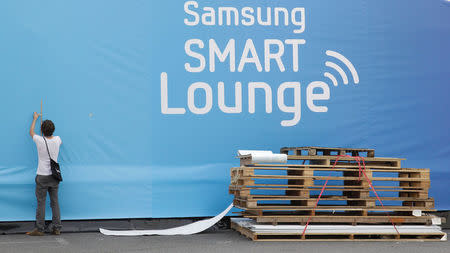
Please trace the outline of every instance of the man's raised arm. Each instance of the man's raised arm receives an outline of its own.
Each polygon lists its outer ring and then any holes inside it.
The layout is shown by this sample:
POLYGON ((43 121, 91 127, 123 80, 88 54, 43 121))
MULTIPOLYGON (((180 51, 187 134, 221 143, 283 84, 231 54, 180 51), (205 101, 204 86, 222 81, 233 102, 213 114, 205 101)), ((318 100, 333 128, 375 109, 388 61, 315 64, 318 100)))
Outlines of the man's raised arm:
POLYGON ((35 133, 34 131, 36 122, 40 115, 41 114, 39 114, 35 112, 34 112, 33 116, 33 120, 32 123, 30 127, 29 133, 32 138, 34 138, 32 137, 36 134, 35 133))

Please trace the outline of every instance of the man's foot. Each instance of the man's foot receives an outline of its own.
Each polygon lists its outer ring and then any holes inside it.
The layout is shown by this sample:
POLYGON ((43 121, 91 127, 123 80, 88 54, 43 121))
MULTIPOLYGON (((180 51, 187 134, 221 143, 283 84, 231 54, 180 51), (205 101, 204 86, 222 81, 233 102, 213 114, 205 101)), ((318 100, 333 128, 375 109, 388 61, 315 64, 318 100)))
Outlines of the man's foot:
POLYGON ((53 229, 52 233, 50 234, 55 235, 60 235, 60 230, 58 229, 53 229))
POLYGON ((43 236, 44 234, 45 233, 38 231, 40 230, 35 229, 31 231, 26 233, 27 235, 32 236, 43 236))

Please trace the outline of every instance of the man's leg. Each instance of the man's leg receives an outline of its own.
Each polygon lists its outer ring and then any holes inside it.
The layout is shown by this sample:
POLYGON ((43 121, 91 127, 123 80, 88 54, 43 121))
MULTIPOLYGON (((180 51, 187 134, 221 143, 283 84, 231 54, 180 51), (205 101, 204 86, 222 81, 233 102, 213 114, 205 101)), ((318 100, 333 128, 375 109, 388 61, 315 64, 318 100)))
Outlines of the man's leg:
POLYGON ((35 180, 36 184, 35 193, 37 201, 36 216, 36 230, 40 232, 44 232, 45 224, 45 205, 47 192, 47 188, 42 180, 43 180, 42 176, 37 175, 35 180))
POLYGON ((59 182, 52 178, 55 181, 49 189, 49 194, 51 203, 50 203, 52 210, 52 222, 53 232, 55 232, 55 230, 60 231, 61 227, 62 227, 61 223, 60 214, 60 209, 59 205, 58 196, 59 182))

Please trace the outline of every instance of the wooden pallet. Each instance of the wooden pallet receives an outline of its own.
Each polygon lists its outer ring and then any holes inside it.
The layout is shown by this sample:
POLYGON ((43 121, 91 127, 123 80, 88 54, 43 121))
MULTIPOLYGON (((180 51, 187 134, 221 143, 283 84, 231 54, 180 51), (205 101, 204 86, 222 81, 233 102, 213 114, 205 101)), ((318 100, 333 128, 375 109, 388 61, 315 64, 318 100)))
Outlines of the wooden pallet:
MULTIPOLYGON (((307 165, 299 164, 252 164, 243 166, 231 168, 231 171, 236 170, 244 170, 251 172, 257 170, 281 170, 302 171, 306 170, 321 171, 349 171, 358 172, 359 168, 358 164, 340 165, 333 166, 331 165, 305 164, 307 165)), ((418 173, 429 172, 429 169, 419 168, 400 168, 385 166, 374 166, 366 165, 366 169, 374 172, 407 173, 418 173)))
MULTIPOLYGON (((332 201, 343 201, 346 206, 365 206, 369 207, 377 205, 377 199, 370 196, 370 187, 364 176, 360 178, 358 169, 336 168, 307 166, 295 167, 245 167, 231 168, 232 183, 230 187, 230 193, 235 195, 237 204, 245 208, 263 207, 271 201, 289 200, 288 206, 314 206, 317 196, 313 194, 314 191, 321 190, 322 186, 316 182, 328 179, 340 183, 340 185, 327 185, 321 202, 332 201), (258 190, 278 191, 282 194, 272 195, 251 193, 258 190), (316 176, 314 172, 322 172, 331 171, 339 175, 329 176, 316 176), (286 175, 268 175, 268 170, 273 170, 286 175), (257 171, 265 173, 256 175, 257 171), (264 179, 263 183, 257 181, 264 179)), ((429 169, 399 169, 393 172, 383 169, 367 169, 365 173, 375 186, 376 190, 384 201, 395 201, 400 202, 402 206, 434 208, 434 200, 428 197, 428 189, 430 185, 429 169), (375 184, 380 181, 394 182, 398 185, 388 186, 379 186, 375 184), (375 176, 379 173, 388 171, 397 177, 391 177, 375 176), (382 195, 387 192, 398 192, 398 196, 390 197, 382 195)))
POLYGON ((234 199, 233 204, 234 203, 235 207, 245 210, 256 210, 269 211, 278 210, 285 211, 308 210, 320 210, 343 211, 412 211, 416 210, 427 211, 436 211, 433 207, 415 206, 383 206, 355 205, 319 205, 314 209, 314 205, 308 206, 277 204, 270 204, 253 206, 249 206, 247 202, 239 199, 234 199))
MULTIPOLYGON (((330 166, 304 165, 299 165, 295 167, 289 166, 279 166, 275 167, 269 166, 244 166, 231 168, 230 172, 231 180, 231 185, 248 185, 255 186, 255 179, 288 179, 288 185, 310 186, 314 186, 314 180, 326 180, 327 178, 331 180, 340 180, 348 183, 345 186, 359 185, 364 186, 367 181, 363 173, 360 174, 359 169, 353 168, 346 168, 345 166, 334 168, 330 166)), ((420 188, 422 189, 429 188, 430 182, 430 173, 429 169, 397 169, 393 170, 377 168, 366 167, 365 174, 371 181, 388 181, 399 182, 399 187, 412 188, 420 188)))
MULTIPOLYGON (((316 181, 330 180, 348 183, 341 186, 356 186, 364 187, 369 185, 364 176, 360 178, 356 175, 352 176, 325 176, 303 175, 295 175, 289 174, 291 175, 258 175, 240 176, 236 178, 233 178, 233 185, 259 186, 263 187, 265 186, 270 187, 271 185, 275 185, 289 187, 300 187, 317 186, 316 181), (285 184, 275 183, 257 183, 257 179, 274 180, 284 179, 292 181, 285 184)), ((380 177, 369 177, 371 182, 382 181, 398 182, 401 188, 405 187, 425 189, 430 187, 430 180, 425 178, 402 178, 380 177)), ((339 186, 341 185, 330 185, 331 186, 339 186)), ((396 185, 391 187, 397 187, 396 185)))
MULTIPOLYGON (((262 170, 269 171, 267 170, 281 171, 285 170, 290 172, 290 175, 312 175, 314 171, 343 172, 357 172, 355 173, 346 173, 345 177, 346 176, 354 175, 358 176, 359 169, 349 168, 351 169, 341 167, 337 168, 332 168, 332 166, 322 167, 318 167, 311 165, 310 166, 300 167, 297 168, 293 167, 269 167, 265 166, 257 167, 256 166, 252 167, 242 167, 232 168, 231 171, 242 171, 244 174, 241 176, 257 175, 253 173, 256 170, 262 170), (309 174, 305 173, 310 172, 309 174)), ((369 167, 366 167, 365 173, 379 172, 383 172, 384 174, 391 173, 396 177, 409 178, 429 178, 429 169, 411 169, 395 170, 373 169, 369 167)))
POLYGON ((280 153, 284 154, 297 155, 299 156, 305 153, 310 156, 323 155, 345 155, 360 156, 364 156, 364 152, 366 157, 375 157, 375 149, 351 148, 339 148, 317 147, 284 147, 280 149, 280 153))
POLYGON ((358 233, 349 232, 349 233, 342 232, 338 233, 334 233, 330 230, 329 232, 324 231, 318 232, 306 232, 304 236, 300 232, 255 232, 248 228, 243 226, 232 220, 231 223, 231 228, 250 239, 254 241, 447 241, 447 234, 441 231, 423 233, 419 232, 411 233, 402 233, 398 234, 395 232, 379 233, 366 233, 362 232, 358 233))
MULTIPOLYGON (((307 186, 301 185, 280 185, 263 184, 261 185, 229 185, 229 193, 238 196, 243 196, 254 195, 250 193, 253 190, 264 190, 285 191, 286 195, 303 196, 309 196, 314 197, 309 191, 317 191, 322 189, 323 185, 311 185, 307 186)), ((377 192, 398 192, 399 197, 403 197, 428 198, 428 191, 425 189, 414 187, 386 186, 374 186, 377 192)), ((334 192, 345 192, 352 196, 358 197, 368 193, 371 190, 361 186, 345 185, 331 185, 327 184, 325 191, 334 192)))
MULTIPOLYGON (((285 195, 290 196, 308 196, 314 199, 314 195, 310 191, 320 191, 323 187, 323 185, 295 185, 273 184, 262 184, 258 185, 229 185, 229 193, 238 196, 248 196, 253 195, 260 196, 257 194, 251 192, 254 190, 268 190, 285 192, 285 195)), ((404 186, 374 186, 374 187, 378 193, 391 192, 398 193, 399 198, 400 197, 428 198, 428 192, 427 188, 404 186)), ((349 196, 356 197, 369 196, 370 192, 370 189, 363 186, 353 185, 333 185, 327 184, 324 194, 336 192, 335 194, 342 192, 342 196, 349 196)), ((237 180, 236 183, 245 182, 237 180)))
MULTIPOLYGON (((261 188, 255 188, 247 187, 237 188, 230 186, 229 192, 235 195, 235 200, 245 201, 251 204, 243 206, 249 208, 257 206, 258 202, 261 204, 273 202, 290 201, 290 204, 304 206, 310 206, 316 203, 318 196, 310 191, 319 193, 320 188, 261 188), (284 195, 257 194, 252 190, 261 191, 258 189, 262 189, 263 193, 268 190, 274 193, 281 192, 284 195)), ((384 205, 391 205, 391 204, 414 207, 417 209, 422 209, 422 207, 434 208, 434 199, 428 197, 428 193, 417 190, 405 190, 378 188, 376 190, 384 205), (398 195, 399 197, 384 196, 385 193, 398 195)), ((339 203, 339 205, 350 205, 379 206, 378 198, 371 196, 370 192, 366 189, 328 188, 320 198, 319 204, 339 203), (336 193, 332 195, 335 191, 336 193)))
MULTIPOLYGON (((359 164, 355 158, 351 157, 324 156, 306 156, 288 155, 287 159, 291 161, 307 161, 311 164, 318 165, 325 165, 329 166, 334 165, 336 160, 338 159, 337 165, 345 165, 356 166, 359 164)), ((366 165, 367 166, 379 166, 393 168, 401 168, 401 161, 406 159, 400 158, 376 157, 367 157, 363 159, 366 165)), ((253 164, 251 155, 243 155, 239 156, 241 165, 251 165, 253 164)), ((362 167, 362 161, 361 164, 362 167)))
POLYGON ((276 216, 277 217, 311 217, 315 216, 319 217, 324 216, 333 216, 337 218, 341 217, 345 217, 354 216, 366 218, 377 217, 384 217, 388 218, 387 215, 392 216, 400 216, 409 217, 412 219, 419 217, 427 216, 422 212, 427 212, 422 210, 408 208, 404 208, 400 210, 392 210, 392 208, 383 209, 363 208, 353 208, 341 209, 343 208, 332 209, 320 207, 316 209, 312 208, 306 208, 294 210, 284 209, 250 209, 248 208, 241 212, 238 213, 243 216, 252 216, 251 218, 259 217, 263 218, 276 216))
MULTIPOLYGON (((257 208, 278 207, 282 207, 288 209, 295 207, 314 207, 317 201, 315 198, 292 196, 274 197, 263 196, 259 197, 251 196, 247 198, 235 198, 235 204, 244 208, 257 208), (281 204, 278 202, 288 202, 281 204)), ((329 202, 340 202, 334 204, 335 206, 356 207, 377 207, 382 205, 375 197, 365 198, 348 198, 344 196, 335 196, 329 197, 325 196, 320 199, 318 206, 326 207, 330 205, 329 202)), ((425 210, 433 210, 434 206, 434 198, 424 199, 406 198, 386 197, 380 198, 388 209, 393 207, 387 205, 389 201, 402 202, 398 206, 414 207, 414 209, 425 210)))
POLYGON ((309 220, 309 224, 349 224, 353 225, 364 224, 383 224, 390 225, 392 220, 396 225, 405 224, 417 224, 430 225, 434 223, 441 224, 446 222, 441 217, 427 216, 418 216, 420 217, 411 216, 391 215, 389 218, 386 214, 380 215, 367 216, 347 215, 338 215, 330 213, 318 215, 313 216, 307 215, 270 215, 260 216, 243 212, 242 217, 253 219, 258 223, 275 225, 280 224, 298 224, 305 225, 309 220))
MULTIPOLYGON (((306 168, 311 167, 318 168, 322 167, 325 168, 329 168, 333 166, 333 165, 310 164, 288 164, 290 163, 284 164, 279 163, 275 164, 269 164, 266 163, 262 164, 247 164, 243 165, 243 166, 251 168, 252 167, 267 167, 278 168, 276 167, 284 168, 286 167, 294 169, 297 168, 306 168)), ((393 172, 405 169, 413 170, 415 169, 409 168, 404 168, 388 166, 378 165, 370 165, 370 166, 366 164, 366 168, 375 169, 382 169, 389 170, 393 172)), ((358 169, 359 169, 359 165, 357 163, 355 164, 346 164, 342 165, 338 164, 334 167, 337 168, 358 169)), ((243 157, 242 155, 240 158, 243 157)))

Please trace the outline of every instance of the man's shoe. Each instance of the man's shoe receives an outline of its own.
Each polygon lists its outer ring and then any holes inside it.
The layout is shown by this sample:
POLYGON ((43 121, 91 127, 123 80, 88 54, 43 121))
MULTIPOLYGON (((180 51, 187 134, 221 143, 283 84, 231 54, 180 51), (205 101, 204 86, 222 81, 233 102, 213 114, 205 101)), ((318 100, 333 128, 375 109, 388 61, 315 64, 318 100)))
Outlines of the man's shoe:
POLYGON ((26 233, 27 235, 32 236, 43 236, 44 234, 45 233, 38 231, 40 230, 35 229, 31 231, 26 233))
POLYGON ((53 229, 52 233, 50 234, 55 235, 60 235, 60 230, 58 229, 53 229))

